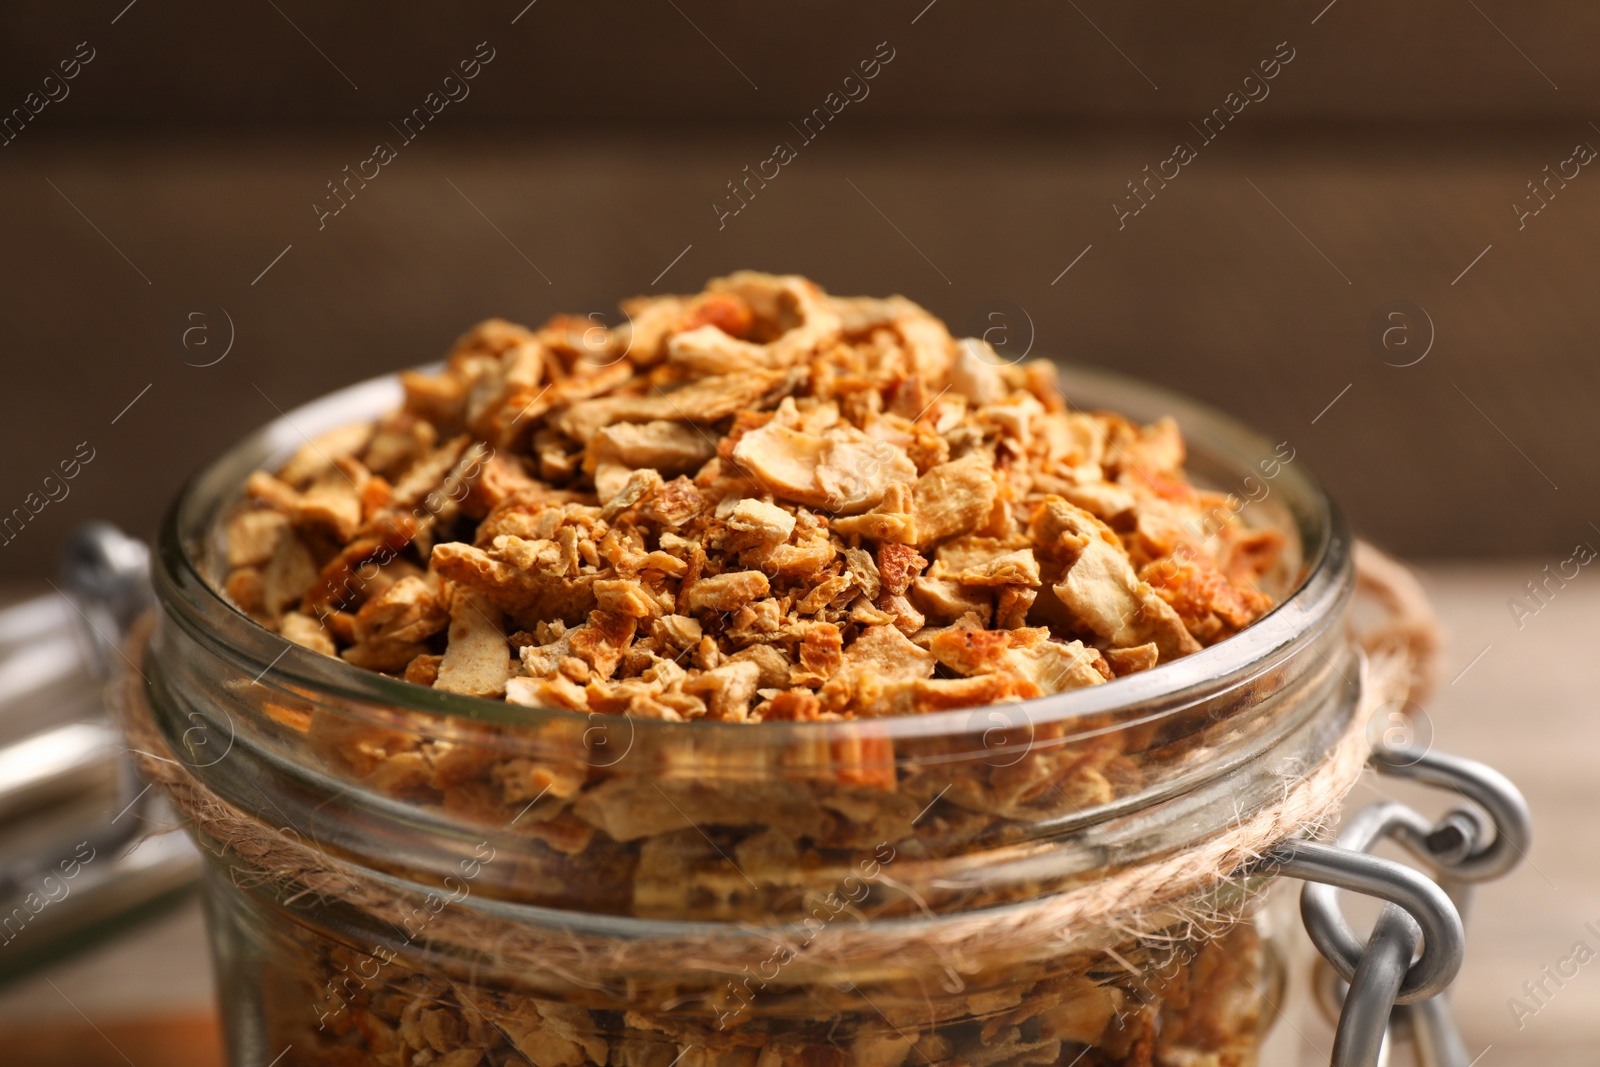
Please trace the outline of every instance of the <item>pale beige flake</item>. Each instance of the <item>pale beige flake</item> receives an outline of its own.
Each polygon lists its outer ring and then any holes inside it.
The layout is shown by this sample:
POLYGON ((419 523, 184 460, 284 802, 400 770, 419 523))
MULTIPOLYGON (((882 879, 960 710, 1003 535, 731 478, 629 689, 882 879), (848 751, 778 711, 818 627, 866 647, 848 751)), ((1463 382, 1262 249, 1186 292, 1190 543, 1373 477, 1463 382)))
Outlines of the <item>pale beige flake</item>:
POLYGON ((1113 483, 1098 481, 1091 481, 1081 484, 1065 484, 1059 489, 1060 495, 1072 503, 1090 512, 1103 520, 1109 521, 1134 510, 1138 503, 1137 498, 1127 489, 1113 483))
POLYGON ((796 275, 777 276, 753 271, 741 271, 709 283, 709 291, 733 293, 747 303, 757 318, 779 326, 784 331, 764 346, 767 361, 774 366, 785 366, 797 363, 815 353, 822 344, 838 336, 842 321, 828 298, 809 279, 796 275))
POLYGON ((927 624, 927 616, 904 595, 886 594, 880 600, 878 607, 884 612, 893 616, 893 625, 903 633, 909 636, 918 632, 927 624))
POLYGON ((601 514, 604 519, 610 520, 628 508, 635 506, 662 489, 664 482, 660 474, 651 468, 631 471, 624 481, 611 492, 600 491, 597 476, 597 492, 604 504, 601 514))
POLYGON ((917 546, 925 546, 948 537, 973 531, 985 521, 993 507, 999 490, 993 475, 993 458, 986 453, 976 451, 959 459, 934 467, 913 486, 912 500, 917 546))
POLYGON ((632 469, 651 468, 666 476, 695 472, 715 454, 715 441, 705 431, 685 422, 655 420, 641 423, 622 422, 603 428, 588 442, 586 453, 585 468, 592 471, 600 464, 610 462, 632 469))
POLYGON ((798 615, 814 615, 846 592, 854 582, 849 572, 831 577, 818 585, 803 597, 794 607, 794 612, 798 615))
POLYGON ((791 664, 781 651, 771 645, 755 644, 728 657, 727 663, 751 662, 759 668, 758 686, 762 687, 779 688, 786 687, 789 679, 791 664))
POLYGON ((907 496, 887 495, 881 505, 869 513, 835 523, 840 531, 924 548, 951 536, 973 532, 986 522, 1000 491, 992 472, 993 458, 982 451, 975 451, 959 459, 935 466, 915 481, 907 496))
POLYGON ((952 389, 976 405, 994 404, 1006 397, 1008 391, 999 367, 1004 361, 986 341, 969 338, 958 341, 957 355, 950 368, 950 381, 952 389))
POLYGON ((609 330, 608 350, 624 352, 632 364, 639 367, 647 367, 657 363, 664 354, 664 342, 670 330, 677 325, 683 314, 686 301, 676 296, 632 298, 621 303, 626 317, 625 321, 609 330))
POLYGON ((753 475, 774 495, 844 515, 860 513, 879 503, 892 483, 910 483, 916 476, 916 467, 900 449, 869 437, 843 422, 817 434, 794 428, 776 418, 764 426, 744 435, 732 451, 734 461, 753 475))
POLYGON ((870 673, 886 680, 914 679, 931 677, 936 663, 935 655, 914 644, 891 624, 865 627, 845 651, 845 663, 848 669, 870 673))
POLYGON ((245 508, 235 512, 226 525, 226 547, 227 563, 230 568, 264 565, 272 558, 280 537, 288 527, 288 518, 281 512, 264 508, 245 508))
POLYGON ((997 629, 1015 629, 1026 626, 1028 615, 1038 597, 1039 589, 1027 586, 1015 586, 1007 585, 1000 588, 996 601, 994 625, 997 629))
POLYGON ((292 486, 302 487, 331 470, 336 461, 359 454, 371 440, 374 432, 371 424, 355 423, 328 431, 308 440, 278 472, 278 477, 292 486))
POLYGON ((956 539, 939 546, 934 567, 929 576, 933 578, 948 578, 963 584, 992 586, 1009 585, 1037 586, 1041 584, 1039 565, 1030 547, 1019 547, 996 538, 969 536, 956 539))
POLYGON ((572 655, 572 630, 558 619, 540 626, 540 644, 525 645, 520 651, 519 658, 528 675, 537 678, 554 678, 563 660, 572 655))
MULTIPOLYGON (((892 297, 885 301, 868 301, 851 310, 866 319, 871 315, 888 315, 887 326, 898 335, 908 358, 909 369, 914 375, 913 381, 937 382, 945 380, 955 357, 956 344, 941 321, 913 302, 902 297, 892 297)), ((853 315, 847 313, 844 317, 848 321, 853 315)))
POLYGON ((245 492, 248 497, 287 516, 292 515, 299 504, 300 492, 286 482, 264 471, 255 471, 246 479, 245 492))
POLYGON ((846 548, 843 553, 848 574, 867 601, 876 601, 882 588, 882 577, 875 561, 870 553, 860 548, 846 548))
POLYGON ((265 614, 264 587, 261 569, 251 566, 242 566, 234 569, 228 576, 223 585, 224 592, 240 610, 258 619, 265 614))
POLYGON ((755 535, 763 540, 778 543, 786 542, 795 529, 796 517, 791 513, 778 506, 751 498, 743 498, 734 503, 724 520, 731 529, 755 535))
POLYGON ((1147 584, 1137 578, 1126 556, 1097 538, 1087 541, 1062 580, 1053 585, 1055 595, 1077 620, 1114 646, 1129 647, 1154 642, 1165 660, 1199 651, 1200 643, 1188 633, 1174 609, 1147 584))
POLYGON ((1006 657, 1007 668, 1015 674, 1034 682, 1044 695, 1102 684, 1108 679, 1093 665, 1099 653, 1077 641, 1062 643, 1047 640, 1040 643, 1011 649, 1006 657))
POLYGON ((759 571, 737 571, 703 578, 692 585, 686 594, 680 596, 680 608, 686 612, 704 611, 734 612, 760 597, 764 597, 770 588, 767 576, 759 571))
POLYGON ((708 717, 723 721, 744 721, 748 716, 749 702, 755 695, 762 671, 758 663, 747 661, 730 662, 692 677, 684 684, 685 691, 706 696, 708 706, 708 717))
POLYGON ((411 507, 419 503, 439 485, 456 465, 471 442, 469 437, 462 435, 437 447, 416 462, 394 486, 391 505, 398 509, 411 507))
POLYGON ((908 590, 910 601, 936 625, 952 622, 968 614, 975 614, 987 622, 992 604, 986 588, 969 588, 954 580, 925 576, 914 579, 908 590))
POLYGON ((414 657, 427 651, 423 642, 446 626, 449 620, 449 612, 428 581, 420 576, 404 576, 367 600, 356 614, 353 628, 355 643, 343 653, 345 660, 370 669, 393 671, 403 670, 414 657))
POLYGON ((798 379, 783 370, 762 371, 754 370, 698 380, 671 392, 656 392, 639 396, 598 397, 577 402, 554 418, 555 425, 574 439, 584 442, 591 440, 606 427, 619 422, 633 423, 666 420, 689 422, 712 422, 743 410, 756 409, 776 391, 786 391, 798 384, 798 379))
POLYGON ((505 684, 505 699, 510 703, 530 707, 584 711, 588 710, 585 688, 562 676, 558 675, 549 679, 525 677, 510 677, 505 684))
POLYGON ((1005 438, 1012 440, 1023 449, 1029 448, 1033 443, 1036 427, 1042 426, 1042 417, 1046 412, 1037 399, 1030 395, 1023 393, 1003 402, 992 403, 982 407, 976 412, 976 418, 982 423, 998 427, 1005 438))
POLYGON ((1104 650, 1103 655, 1114 674, 1119 677, 1124 675, 1149 669, 1157 664, 1160 652, 1154 642, 1127 648, 1115 648, 1104 650))
POLYGON ((783 614, 777 599, 765 598, 746 605, 735 612, 727 631, 729 638, 737 644, 747 644, 765 639, 778 632, 783 618, 783 614))
POLYGON ((619 462, 601 461, 596 466, 593 472, 593 479, 597 497, 604 505, 620 494, 630 478, 635 472, 633 468, 619 462))
POLYGON ((728 374, 751 368, 765 368, 774 365, 768 347, 733 338, 714 325, 706 325, 674 335, 667 340, 667 359, 670 364, 698 376, 728 374))
POLYGON ((455 591, 446 650, 434 688, 472 696, 491 697, 503 695, 511 673, 509 648, 505 637, 499 609, 485 596, 476 590, 458 587, 455 591))
POLYGON ((839 319, 842 330, 849 335, 864 335, 876 330, 887 329, 904 318, 928 314, 920 306, 903 296, 897 295, 886 297, 843 297, 830 295, 826 298, 828 307, 839 319))
POLYGON ((1127 464, 1146 474, 1168 473, 1182 470, 1186 450, 1180 428, 1174 418, 1164 417, 1149 426, 1139 427, 1127 426, 1127 431, 1113 436, 1127 464))
POLYGON ((703 636, 703 630, 700 622, 691 616, 676 614, 666 614, 654 622, 651 632, 660 640, 677 649, 685 649, 698 645, 703 636))
POLYGON ((330 532, 341 542, 352 541, 361 525, 363 516, 362 490, 371 477, 364 466, 351 459, 340 459, 328 470, 317 476, 301 496, 292 516, 298 525, 319 527, 330 532))
POLYGON ((317 581, 318 571, 310 551, 300 537, 292 531, 286 531, 279 539, 273 555, 263 572, 263 608, 268 614, 276 615, 301 600, 317 581))
POLYGON ((642 583, 635 579, 620 579, 597 579, 592 586, 598 609, 636 619, 652 618, 673 607, 669 593, 664 604, 642 583))
POLYGON ((325 627, 317 620, 301 612, 289 612, 280 619, 278 628, 280 635, 296 644, 328 656, 337 656, 337 650, 334 640, 325 627))

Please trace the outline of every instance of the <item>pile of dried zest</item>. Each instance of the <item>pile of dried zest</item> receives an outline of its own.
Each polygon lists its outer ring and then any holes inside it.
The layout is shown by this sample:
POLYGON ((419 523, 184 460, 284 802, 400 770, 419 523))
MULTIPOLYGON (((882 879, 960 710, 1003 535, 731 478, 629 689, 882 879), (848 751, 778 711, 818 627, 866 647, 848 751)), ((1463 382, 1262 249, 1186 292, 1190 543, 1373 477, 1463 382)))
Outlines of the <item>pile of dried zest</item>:
MULTIPOLYGON (((691 1012, 649 1011, 582 992, 566 999, 546 993, 504 992, 378 960, 287 923, 288 936, 298 940, 303 966, 267 966, 258 977, 272 1046, 293 1046, 299 1063, 321 1067, 721 1067, 1047 1067, 1254 1067, 1270 1001, 1281 995, 1279 961, 1251 923, 1239 923, 1214 940, 1194 940, 1178 933, 1158 947, 1122 944, 1114 960, 1101 952, 1068 954, 1046 966, 1019 966, 1007 975, 979 975, 953 995, 923 973, 892 971, 867 994, 852 983, 771 992, 760 1005, 767 1013, 725 1029, 691 1012), (379 981, 353 985, 348 978, 382 969, 379 981), (349 987, 350 1002, 329 1000, 329 989, 349 987)), ((680 997, 678 1003, 699 1001, 696 992, 680 997)))
POLYGON ((674 720, 789 721, 904 715, 1024 699, 1105 682, 1193 652, 1240 631, 1272 606, 1256 583, 1279 559, 1280 535, 1244 528, 1222 496, 1193 488, 1183 476, 1184 442, 1171 419, 1140 427, 1115 414, 1070 411, 1046 362, 1009 366, 981 340, 952 340, 942 323, 905 298, 832 298, 801 277, 743 273, 712 281, 702 294, 627 301, 628 323, 605 332, 586 319, 557 317, 537 331, 490 319, 459 340, 441 374, 406 373, 404 407, 372 424, 347 427, 310 442, 275 474, 256 472, 227 528, 227 592, 239 607, 297 644, 426 686, 521 704, 674 720))

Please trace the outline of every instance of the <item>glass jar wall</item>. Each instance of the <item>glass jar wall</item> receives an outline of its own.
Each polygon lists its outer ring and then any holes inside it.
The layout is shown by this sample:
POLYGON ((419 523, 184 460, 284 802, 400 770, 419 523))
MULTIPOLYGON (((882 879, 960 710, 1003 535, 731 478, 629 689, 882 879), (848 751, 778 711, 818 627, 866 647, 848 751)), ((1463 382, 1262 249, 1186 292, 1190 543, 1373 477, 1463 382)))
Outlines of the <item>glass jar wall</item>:
MULTIPOLYGON (((1116 908, 1066 910, 1142 864, 1184 854, 1281 799, 1286 783, 1322 762, 1356 716, 1359 671, 1343 627, 1352 571, 1343 520, 1302 467, 1285 465, 1246 517, 1285 530, 1296 549, 1280 578, 1280 607, 1240 635, 1173 663, 1108 684, 1019 704, 872 721, 772 724, 668 723, 514 707, 412 686, 291 645, 234 610, 215 590, 221 519, 251 470, 271 465, 309 434, 372 416, 395 401, 395 384, 382 379, 309 405, 247 440, 195 479, 164 529, 155 578, 161 605, 133 707, 227 818, 195 820, 211 861, 207 890, 232 1060, 237 1064, 525 1064, 1255 1064, 1282 998, 1284 929, 1267 879, 1235 881, 1109 922, 1116 908)), ((1174 414, 1188 436, 1196 479, 1235 490, 1275 448, 1193 404, 1115 378, 1068 371, 1068 396, 1142 419, 1174 414)))

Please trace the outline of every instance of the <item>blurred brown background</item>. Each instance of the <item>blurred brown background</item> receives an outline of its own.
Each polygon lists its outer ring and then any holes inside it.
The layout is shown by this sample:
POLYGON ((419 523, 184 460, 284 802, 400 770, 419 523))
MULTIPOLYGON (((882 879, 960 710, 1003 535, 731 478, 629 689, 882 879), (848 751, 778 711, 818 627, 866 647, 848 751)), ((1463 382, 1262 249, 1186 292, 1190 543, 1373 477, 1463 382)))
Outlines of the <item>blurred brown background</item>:
POLYGON ((697 287, 707 277, 743 266, 808 273, 835 292, 908 294, 964 330, 1003 325, 1016 349, 1117 368, 1199 396, 1294 444, 1373 539, 1408 556, 1566 555, 1590 528, 1600 468, 1591 461, 1596 389, 1593 242, 1600 229, 1600 180, 1581 167, 1521 229, 1512 206, 1586 141, 1600 146, 1600 68, 1591 61, 1600 15, 1592 5, 1449 0, 1137 7, 907 0, 867 6, 837 2, 765 6, 697 0, 622 5, 516 0, 447 11, 424 3, 317 5, 275 0, 219 5, 112 2, 11 9, 0 16, 0 107, 15 108, 86 41, 94 58, 0 150, 0 335, 6 367, 0 508, 20 506, 54 465, 87 440, 96 460, 0 554, 0 576, 37 576, 69 525, 99 515, 148 534, 185 475, 246 430, 335 386, 435 357, 476 318, 610 310, 625 294, 697 287), (482 41, 495 56, 409 145, 394 129, 482 41), (782 139, 799 156, 721 228, 715 204, 782 139), (399 154, 320 230, 313 205, 382 141, 399 154), (864 59, 894 55, 811 143, 794 130, 864 59), (1194 128, 1276 53, 1294 56, 1210 144, 1194 128), (1121 229, 1113 201, 1135 207, 1126 183, 1161 165, 1181 139, 1199 154, 1121 229))
MULTIPOLYGON (((1207 5, 892 0, 879 4, 643 0, 634 4, 509 0, 474 5, 103 2, 0 10, 0 434, 0 520, 84 443, 95 452, 63 498, 0 539, 0 588, 40 587, 66 529, 99 516, 148 536, 186 475, 252 427, 344 383, 433 359, 479 317, 608 312, 627 294, 697 288, 708 277, 744 266, 806 273, 837 293, 903 293, 1014 355, 1024 350, 1112 368, 1203 398, 1296 447, 1373 541, 1429 565, 1424 573, 1452 637, 1434 717, 1441 746, 1494 762, 1527 788, 1541 832, 1527 868, 1483 897, 1457 1001, 1483 1063, 1593 1063, 1600 983, 1579 980, 1523 1031, 1505 1003, 1600 916, 1595 897, 1593 696, 1600 589, 1581 582, 1521 633, 1504 605, 1581 540, 1600 545, 1594 240, 1600 236, 1600 179, 1584 161, 1600 144, 1600 7, 1572 2, 1318 0, 1207 5), (493 57, 409 144, 399 125, 476 52, 493 57), (728 188, 782 141, 798 153, 736 216, 728 188), (361 166, 381 141, 398 151, 334 216, 329 184, 361 166), (1167 161, 1180 141, 1198 152, 1142 209, 1127 185, 1167 161), (810 141, 795 127, 846 90, 857 96, 810 141), (1210 140, 1195 127, 1249 93, 1256 96, 1210 140), (877 55, 876 78, 845 82, 877 55)), ((209 991, 194 908, 175 921, 0 1000, 0 1021, 29 1063, 154 1062, 180 1044, 153 1012, 192 1012, 171 1025, 209 1034, 209 991), (98 1030, 65 1040, 61 1021, 98 1030)), ((1307 1023, 1307 1062, 1326 1062, 1327 1030, 1307 1023)))

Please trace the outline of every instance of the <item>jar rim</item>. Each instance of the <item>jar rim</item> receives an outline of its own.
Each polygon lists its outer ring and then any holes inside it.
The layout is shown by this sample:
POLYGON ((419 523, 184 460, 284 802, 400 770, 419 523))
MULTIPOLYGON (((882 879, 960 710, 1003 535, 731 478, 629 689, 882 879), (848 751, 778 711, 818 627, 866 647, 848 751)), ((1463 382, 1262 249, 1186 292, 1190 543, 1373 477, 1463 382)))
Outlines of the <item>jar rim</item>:
MULTIPOLYGON (((359 703, 460 720, 523 726, 588 718, 584 712, 526 706, 441 691, 367 670, 289 642, 235 607, 207 575, 224 513, 239 497, 246 477, 254 470, 272 466, 319 433, 393 410, 400 402, 399 374, 388 374, 338 390, 286 413, 252 432, 192 476, 168 510, 158 537, 153 573, 158 598, 169 616, 203 647, 259 682, 271 672, 273 683, 359 703)), ((684 732, 760 731, 761 743, 854 736, 868 729, 874 738, 907 739, 941 736, 971 728, 974 714, 1003 708, 1033 726, 1064 723, 1131 708, 1187 706, 1222 685, 1252 677, 1284 651, 1308 643, 1335 621, 1352 585, 1352 547, 1344 514, 1304 464, 1286 463, 1276 476, 1300 541, 1301 563, 1298 580, 1272 611, 1237 634, 1180 659, 1108 683, 1009 704, 868 719, 774 723, 676 722, 628 718, 631 730, 684 732)), ((1193 455, 1212 454, 1220 471, 1248 477, 1257 458, 1274 455, 1272 442, 1226 414, 1168 390, 1097 368, 1057 362, 1068 398, 1081 391, 1093 398, 1093 407, 1148 421, 1168 414, 1177 420, 1193 455)))

